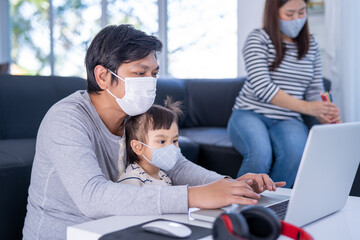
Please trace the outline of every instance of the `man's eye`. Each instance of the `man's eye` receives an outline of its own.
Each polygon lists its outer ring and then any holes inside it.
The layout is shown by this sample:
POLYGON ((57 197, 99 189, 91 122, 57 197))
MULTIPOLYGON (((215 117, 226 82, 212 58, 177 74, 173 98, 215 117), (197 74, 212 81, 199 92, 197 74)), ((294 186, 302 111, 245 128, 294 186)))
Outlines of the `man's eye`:
POLYGON ((160 144, 164 144, 165 142, 165 140, 160 140, 158 141, 160 144))
POLYGON ((178 139, 176 139, 174 140, 173 141, 174 144, 178 142, 178 139))
POLYGON ((159 73, 160 72, 157 72, 153 74, 153 77, 156 77, 154 78, 158 77, 159 73))
POLYGON ((146 73, 141 72, 137 72, 136 74, 140 76, 142 76, 146 73))
POLYGON ((286 16, 290 18, 293 17, 293 14, 288 15, 290 14, 286 14, 286 16))

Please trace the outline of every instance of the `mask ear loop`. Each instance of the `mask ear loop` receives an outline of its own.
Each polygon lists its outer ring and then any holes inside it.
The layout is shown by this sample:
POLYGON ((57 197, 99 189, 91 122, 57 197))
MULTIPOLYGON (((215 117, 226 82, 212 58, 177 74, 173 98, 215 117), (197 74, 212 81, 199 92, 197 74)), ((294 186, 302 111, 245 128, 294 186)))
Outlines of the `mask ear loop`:
POLYGON ((120 77, 116 74, 110 70, 108 69, 107 69, 109 72, 121 80, 125 82, 125 79, 124 79, 120 77))
POLYGON ((137 140, 137 141, 146 146, 150 148, 150 149, 154 149, 148 145, 144 143, 139 140, 137 140))
MULTIPOLYGON (((125 82, 126 82, 126 81, 110 70, 108 68, 107 71, 108 71, 115 76, 121 80, 125 82)), ((116 99, 121 99, 117 97, 112 93, 111 93, 109 89, 106 89, 108 93, 116 99)))
MULTIPOLYGON (((143 154, 142 153, 142 157, 151 164, 152 164, 150 160, 143 154)), ((154 149, 148 145, 144 143, 139 140, 136 140, 145 146, 151 148, 149 149, 154 149)))
POLYGON ((114 94, 109 91, 109 89, 106 89, 107 92, 116 99, 120 99, 114 95, 114 94))

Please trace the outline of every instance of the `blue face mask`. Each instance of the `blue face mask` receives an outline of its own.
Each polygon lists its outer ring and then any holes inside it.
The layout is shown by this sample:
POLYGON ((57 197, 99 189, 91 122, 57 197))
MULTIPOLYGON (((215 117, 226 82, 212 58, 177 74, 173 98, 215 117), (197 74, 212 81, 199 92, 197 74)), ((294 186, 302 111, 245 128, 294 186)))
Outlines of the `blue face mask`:
POLYGON ((296 38, 299 34, 306 22, 307 18, 307 15, 306 17, 293 20, 287 20, 289 21, 281 20, 280 18, 280 29, 283 34, 292 38, 296 38))
POLYGON ((181 154, 180 148, 177 147, 173 144, 160 148, 153 148, 139 141, 142 144, 152 149, 152 161, 149 161, 143 154, 144 159, 148 161, 151 164, 163 170, 168 171, 172 169, 175 165, 179 158, 181 154))

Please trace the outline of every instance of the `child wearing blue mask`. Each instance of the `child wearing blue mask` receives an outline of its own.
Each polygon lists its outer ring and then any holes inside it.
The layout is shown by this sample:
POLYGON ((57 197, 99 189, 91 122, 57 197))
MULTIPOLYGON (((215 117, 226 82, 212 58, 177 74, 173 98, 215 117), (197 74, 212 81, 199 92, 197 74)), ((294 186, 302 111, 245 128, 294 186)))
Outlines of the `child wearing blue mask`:
POLYGON ((176 102, 172 103, 170 98, 166 98, 165 107, 158 105, 153 105, 146 113, 139 115, 130 117, 126 123, 125 130, 126 140, 127 167, 124 173, 120 175, 118 182, 123 183, 141 186, 145 184, 160 185, 172 185, 171 180, 164 171, 169 171, 174 167, 181 154, 178 144, 178 128, 177 121, 182 112, 179 107, 180 102, 176 102))

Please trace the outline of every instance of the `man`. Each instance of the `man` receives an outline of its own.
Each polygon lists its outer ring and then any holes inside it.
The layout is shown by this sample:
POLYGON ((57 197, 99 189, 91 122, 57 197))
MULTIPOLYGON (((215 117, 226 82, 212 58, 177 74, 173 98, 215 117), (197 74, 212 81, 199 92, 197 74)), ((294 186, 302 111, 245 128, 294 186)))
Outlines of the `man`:
MULTIPOLYGON (((155 55, 161 50, 162 44, 156 37, 150 36, 127 25, 105 27, 93 40, 86 54, 86 61, 88 87, 87 91, 78 91, 54 105, 45 116, 39 129, 28 200, 27 214, 23 231, 24 239, 65 239, 67 226, 113 215, 144 215, 170 213, 186 213, 189 207, 216 208, 235 203, 252 204, 256 203, 263 186, 269 190, 274 190, 275 185, 267 175, 248 174, 235 181, 206 170, 181 157, 173 169, 166 172, 176 186, 135 186, 113 182, 124 169, 125 152, 124 123, 128 116, 141 114, 151 106, 155 98, 156 78, 159 68, 155 55)), ((276 186, 283 186, 278 182, 276 186)))

